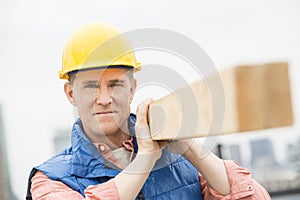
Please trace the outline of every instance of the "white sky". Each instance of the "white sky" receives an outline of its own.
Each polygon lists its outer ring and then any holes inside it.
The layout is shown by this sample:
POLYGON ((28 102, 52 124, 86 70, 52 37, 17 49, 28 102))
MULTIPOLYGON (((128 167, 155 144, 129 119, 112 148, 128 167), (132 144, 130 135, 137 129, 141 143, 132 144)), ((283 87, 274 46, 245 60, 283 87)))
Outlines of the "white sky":
POLYGON ((54 150, 52 137, 57 129, 70 128, 73 121, 73 112, 63 93, 63 81, 58 79, 58 71, 60 67, 62 50, 67 39, 75 28, 89 21, 101 20, 113 24, 124 31, 148 27, 162 28, 176 31, 197 42, 208 54, 219 69, 236 66, 238 64, 257 64, 272 61, 288 61, 290 65, 290 71, 295 117, 295 127, 282 129, 276 132, 279 139, 285 139, 300 135, 299 126, 299 107, 300 95, 296 88, 300 83, 299 77, 300 55, 300 0, 276 0, 270 1, 262 0, 242 1, 238 0, 216 1, 201 1, 197 0, 185 1, 167 0, 163 1, 153 0, 149 1, 129 0, 112 1, 92 0, 81 1, 77 0, 29 0, 25 1, 17 0, 4 1, 0 0, 0 104, 2 105, 9 158, 9 164, 13 187, 14 191, 19 199, 24 199, 28 174, 31 168, 52 156, 54 150))

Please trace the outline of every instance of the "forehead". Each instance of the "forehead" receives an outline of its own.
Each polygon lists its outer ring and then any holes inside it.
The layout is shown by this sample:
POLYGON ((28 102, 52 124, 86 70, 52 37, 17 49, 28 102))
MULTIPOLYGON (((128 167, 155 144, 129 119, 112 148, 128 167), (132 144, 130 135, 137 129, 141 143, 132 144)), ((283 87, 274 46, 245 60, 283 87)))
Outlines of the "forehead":
POLYGON ((104 79, 107 80, 116 79, 120 79, 124 80, 124 79, 128 78, 127 73, 131 73, 128 69, 118 68, 108 68, 104 69, 95 69, 83 71, 76 73, 75 78, 75 80, 100 80, 104 79))

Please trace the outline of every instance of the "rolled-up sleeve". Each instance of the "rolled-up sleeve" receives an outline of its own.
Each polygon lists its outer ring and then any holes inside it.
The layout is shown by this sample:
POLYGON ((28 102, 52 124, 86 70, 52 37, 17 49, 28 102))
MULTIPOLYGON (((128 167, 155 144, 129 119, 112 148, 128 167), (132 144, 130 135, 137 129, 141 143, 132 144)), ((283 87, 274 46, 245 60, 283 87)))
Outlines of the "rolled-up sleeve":
POLYGON ((31 181, 31 191, 33 200, 63 200, 67 199, 78 200, 105 200, 109 199, 114 200, 118 200, 119 198, 118 191, 116 187, 115 183, 113 179, 107 182, 93 186, 89 186, 85 191, 85 198, 79 193, 73 190, 62 182, 49 179, 46 175, 38 171, 34 176, 31 181))
POLYGON ((224 196, 220 194, 211 187, 210 187, 208 183, 200 173, 199 176, 200 182, 201 184, 202 192, 204 200, 234 200, 238 199, 247 200, 267 200, 271 199, 267 191, 257 182, 251 177, 251 174, 248 169, 244 168, 239 165, 234 161, 230 160, 224 160, 224 163, 230 184, 231 190, 229 195, 224 196))
POLYGON ((106 199, 115 200, 119 200, 118 190, 117 190, 115 182, 113 179, 112 179, 107 182, 98 185, 92 186, 90 186, 85 190, 86 200, 102 200, 106 199))

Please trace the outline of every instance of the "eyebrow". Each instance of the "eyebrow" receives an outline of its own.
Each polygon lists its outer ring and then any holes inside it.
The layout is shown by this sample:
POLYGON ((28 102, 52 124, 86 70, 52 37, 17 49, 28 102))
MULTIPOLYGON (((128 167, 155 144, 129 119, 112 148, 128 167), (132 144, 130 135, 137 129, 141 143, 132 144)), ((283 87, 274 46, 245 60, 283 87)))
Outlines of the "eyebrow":
POLYGON ((87 80, 89 81, 84 81, 81 83, 86 84, 94 84, 99 82, 95 80, 87 80))
POLYGON ((114 83, 124 83, 125 81, 124 80, 116 79, 111 79, 113 80, 109 80, 109 82, 114 83))
MULTIPOLYGON (((123 83, 126 81, 119 79, 113 79, 108 81, 111 83, 123 83)), ((83 81, 83 84, 94 84, 99 82, 96 80, 86 80, 88 81, 83 81)))

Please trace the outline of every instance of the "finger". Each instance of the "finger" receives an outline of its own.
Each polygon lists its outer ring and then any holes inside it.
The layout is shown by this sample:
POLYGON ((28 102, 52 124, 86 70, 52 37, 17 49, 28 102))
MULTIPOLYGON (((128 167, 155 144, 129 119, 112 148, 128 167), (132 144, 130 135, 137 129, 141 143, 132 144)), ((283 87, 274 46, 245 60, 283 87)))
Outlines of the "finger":
POLYGON ((147 117, 149 105, 152 101, 152 99, 150 98, 148 98, 145 100, 138 106, 137 110, 136 114, 137 112, 137 123, 146 125, 147 123, 148 125, 147 118, 147 117))
POLYGON ((159 147, 162 149, 168 146, 169 142, 166 140, 161 140, 163 141, 158 141, 159 147))
POLYGON ((139 124, 135 126, 136 136, 137 137, 143 139, 150 139, 150 137, 149 128, 146 126, 142 126, 144 125, 140 126, 139 124))

